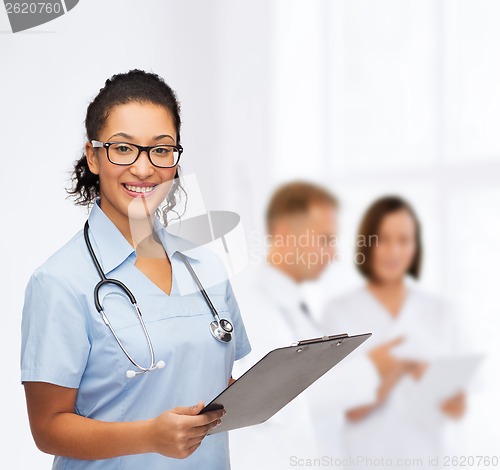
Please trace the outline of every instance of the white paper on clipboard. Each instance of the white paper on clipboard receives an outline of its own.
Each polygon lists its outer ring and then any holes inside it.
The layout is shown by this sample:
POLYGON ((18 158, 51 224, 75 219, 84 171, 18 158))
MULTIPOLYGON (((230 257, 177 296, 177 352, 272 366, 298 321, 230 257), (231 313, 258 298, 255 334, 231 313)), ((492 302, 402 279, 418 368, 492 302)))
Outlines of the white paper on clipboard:
POLYGON ((471 355, 453 356, 436 358, 430 362, 428 368, 420 380, 417 382, 409 399, 408 413, 415 419, 420 420, 427 420, 438 419, 441 414, 440 409, 441 404, 447 399, 452 397, 461 391, 465 391, 473 379, 476 372, 483 358, 482 354, 469 354, 471 355))

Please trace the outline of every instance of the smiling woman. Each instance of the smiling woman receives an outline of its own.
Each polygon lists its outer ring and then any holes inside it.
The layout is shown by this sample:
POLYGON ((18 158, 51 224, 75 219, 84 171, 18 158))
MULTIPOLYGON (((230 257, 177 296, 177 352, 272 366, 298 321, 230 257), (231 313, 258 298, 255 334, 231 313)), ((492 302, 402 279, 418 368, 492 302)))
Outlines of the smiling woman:
POLYGON ((43 451, 55 455, 54 468, 77 469, 220 469, 229 467, 228 433, 207 434, 223 418, 223 409, 199 415, 204 403, 220 393, 230 382, 233 362, 249 353, 250 347, 229 280, 198 292, 188 288, 200 277, 221 276, 224 267, 214 254, 201 248, 182 253, 194 247, 185 240, 168 233, 164 226, 181 188, 177 180, 181 153, 179 105, 171 88, 155 74, 134 70, 110 78, 88 108, 86 120, 87 140, 84 154, 75 164, 73 186, 69 191, 80 205, 93 206, 86 227, 33 273, 27 287, 23 312, 21 365, 31 429, 37 446, 43 451))
POLYGON ((101 208, 123 233, 130 231, 129 218, 144 218, 144 207, 140 204, 130 204, 135 197, 147 198, 149 209, 156 209, 167 196, 176 177, 178 159, 164 162, 171 165, 161 168, 154 164, 162 150, 176 144, 177 130, 170 111, 162 106, 151 103, 132 102, 115 107, 108 117, 104 126, 100 131, 98 137, 106 143, 101 144, 105 149, 94 148, 89 141, 86 145, 86 159, 90 172, 99 177, 101 208), (127 142, 110 143, 117 139, 127 139, 127 142), (139 147, 154 144, 164 144, 158 147, 139 147), (134 214, 133 210, 140 211, 134 214))
MULTIPOLYGON (((94 163, 98 153, 92 152, 92 148, 104 147, 106 156, 110 163, 127 166, 136 162, 130 155, 134 149, 136 158, 141 157, 143 147, 134 144, 138 144, 137 137, 151 141, 151 145, 164 144, 169 145, 176 157, 172 164, 174 177, 170 178, 172 187, 168 194, 165 207, 158 215, 162 216, 165 225, 167 215, 177 203, 177 196, 182 189, 178 182, 179 159, 182 152, 180 132, 180 107, 175 95, 171 88, 164 83, 157 83, 144 72, 135 70, 125 74, 117 75, 107 80, 106 84, 88 108, 85 124, 88 138, 85 148, 85 154, 76 162, 73 177, 73 186, 68 192, 75 197, 76 204, 91 206, 99 194, 101 179, 94 163), (136 136, 130 129, 135 130, 137 125, 141 127, 135 132, 144 134, 136 136), (130 149, 126 161, 124 152, 125 146, 130 149), (138 112, 145 121, 141 121, 134 111, 138 112), (156 128, 164 130, 157 133, 153 132, 156 128), (148 124, 153 126, 150 131, 148 124), (109 133, 112 126, 114 131, 109 133)), ((150 148, 146 153, 154 166, 160 150, 152 153, 150 148)))

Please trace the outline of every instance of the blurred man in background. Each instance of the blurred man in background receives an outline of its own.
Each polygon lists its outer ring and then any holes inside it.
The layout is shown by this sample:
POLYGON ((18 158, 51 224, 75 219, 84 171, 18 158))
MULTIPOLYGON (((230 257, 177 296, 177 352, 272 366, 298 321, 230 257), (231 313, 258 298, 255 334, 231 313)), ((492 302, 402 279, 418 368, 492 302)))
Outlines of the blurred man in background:
MULTIPOLYGON (((234 374, 237 378, 272 349, 289 345, 296 341, 321 336, 325 333, 319 325, 320 321, 310 310, 301 291, 301 284, 307 281, 316 280, 336 256, 338 203, 336 197, 319 186, 305 182, 292 182, 277 189, 271 198, 266 214, 267 242, 267 261, 251 268, 232 282, 252 346, 252 352, 235 366, 234 374)), ((338 410, 357 406, 374 400, 379 380, 376 365, 367 357, 359 356, 338 365, 267 422, 257 426, 233 431, 230 436, 232 465, 234 469, 259 468, 276 470, 287 468, 298 458, 316 458, 326 454, 333 456, 336 451, 335 445, 342 415, 338 410)))

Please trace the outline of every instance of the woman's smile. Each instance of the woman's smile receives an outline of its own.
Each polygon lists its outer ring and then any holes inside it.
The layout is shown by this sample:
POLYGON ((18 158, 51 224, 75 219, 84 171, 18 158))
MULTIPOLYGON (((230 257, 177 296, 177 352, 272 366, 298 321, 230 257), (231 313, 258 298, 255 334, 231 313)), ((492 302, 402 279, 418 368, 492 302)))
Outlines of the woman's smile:
POLYGON ((122 186, 127 194, 128 194, 132 197, 149 197, 154 191, 158 185, 153 183, 140 182, 134 183, 122 183, 122 186))

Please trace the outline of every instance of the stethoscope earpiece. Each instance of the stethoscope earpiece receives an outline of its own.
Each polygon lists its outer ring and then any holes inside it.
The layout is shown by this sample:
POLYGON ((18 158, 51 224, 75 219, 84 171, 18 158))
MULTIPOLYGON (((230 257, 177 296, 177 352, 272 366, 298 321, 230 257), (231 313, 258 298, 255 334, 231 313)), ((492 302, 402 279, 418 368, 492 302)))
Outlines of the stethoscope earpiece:
POLYGON ((136 371, 132 370, 127 370, 126 373, 126 377, 129 378, 133 378, 137 376, 145 373, 149 371, 157 369, 161 369, 165 367, 165 363, 163 360, 159 360, 156 365, 148 369, 136 371))

